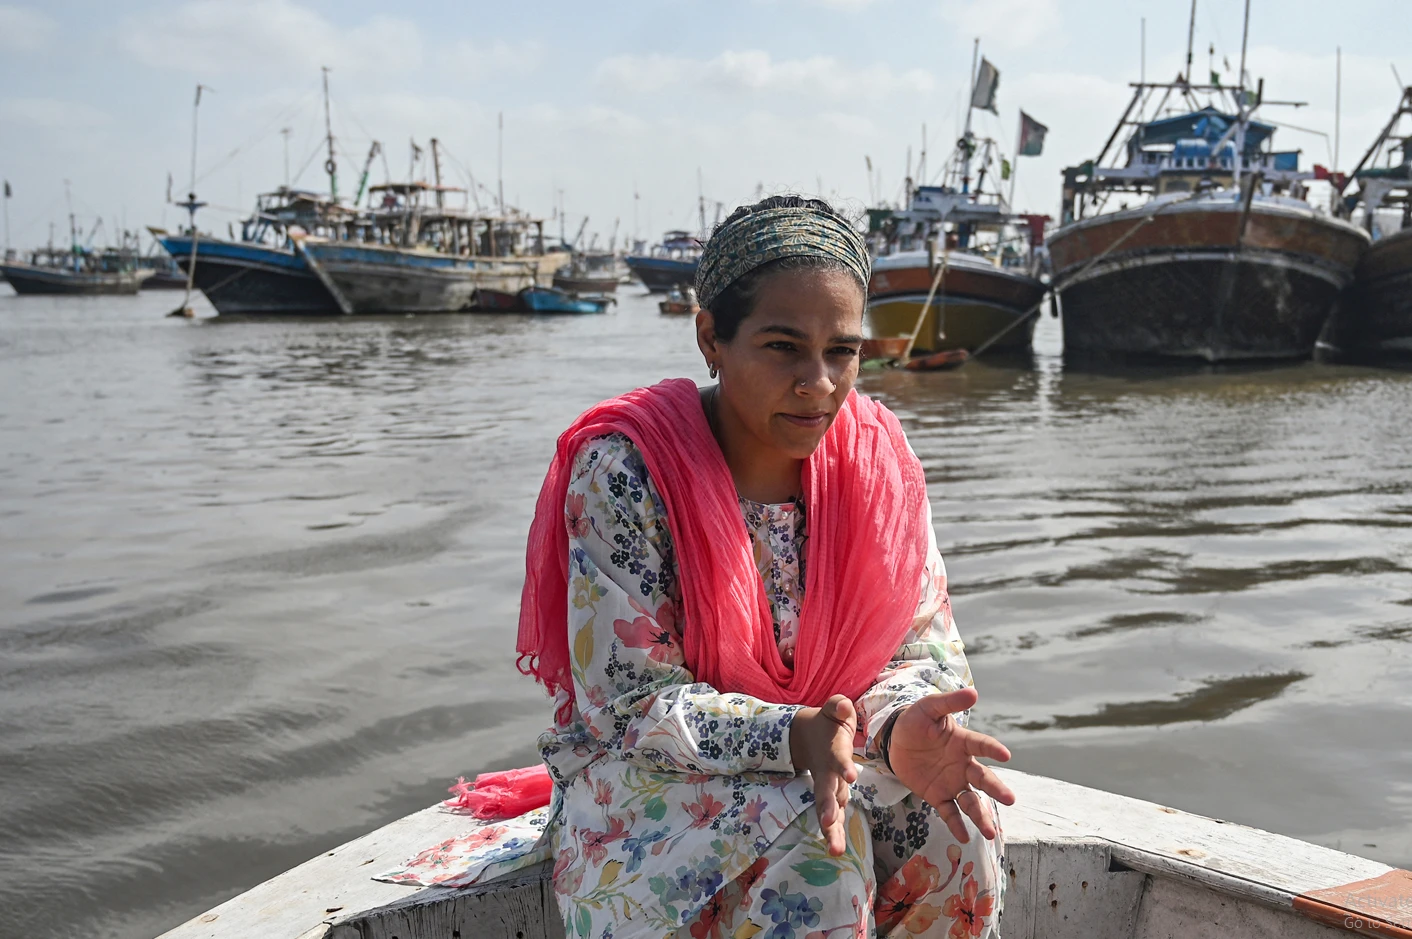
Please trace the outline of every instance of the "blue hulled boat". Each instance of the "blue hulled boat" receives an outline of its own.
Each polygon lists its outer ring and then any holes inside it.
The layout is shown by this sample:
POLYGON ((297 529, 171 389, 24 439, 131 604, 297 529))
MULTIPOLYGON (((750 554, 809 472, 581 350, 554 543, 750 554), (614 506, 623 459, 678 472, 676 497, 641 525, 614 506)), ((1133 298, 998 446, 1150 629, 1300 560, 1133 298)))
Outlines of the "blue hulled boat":
POLYGON ((632 273, 640 279, 650 292, 666 292, 675 287, 694 283, 701 250, 701 243, 697 238, 684 231, 670 231, 665 234, 662 242, 645 255, 628 255, 625 260, 632 273))
MULTIPOLYGON (((336 234, 338 226, 353 215, 353 211, 319 194, 283 188, 258 197, 255 214, 243 223, 240 241, 197 237, 194 282, 220 314, 340 314, 340 306, 289 239, 290 228, 318 234, 336 234)), ((190 233, 172 234, 160 229, 150 230, 185 273, 190 269, 193 239, 190 233)))
POLYGON ((579 297, 556 288, 532 287, 520 291, 519 296, 522 305, 527 311, 543 313, 589 314, 602 313, 611 301, 607 297, 593 298, 579 297))

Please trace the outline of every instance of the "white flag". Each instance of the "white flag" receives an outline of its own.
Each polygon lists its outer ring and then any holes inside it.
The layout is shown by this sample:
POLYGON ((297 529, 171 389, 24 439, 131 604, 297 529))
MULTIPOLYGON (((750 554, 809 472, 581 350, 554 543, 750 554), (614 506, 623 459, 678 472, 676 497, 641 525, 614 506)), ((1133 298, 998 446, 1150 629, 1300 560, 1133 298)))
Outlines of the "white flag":
POLYGON ((998 70, 987 59, 982 58, 978 72, 971 101, 971 107, 990 111, 998 115, 996 98, 1000 76, 998 70))

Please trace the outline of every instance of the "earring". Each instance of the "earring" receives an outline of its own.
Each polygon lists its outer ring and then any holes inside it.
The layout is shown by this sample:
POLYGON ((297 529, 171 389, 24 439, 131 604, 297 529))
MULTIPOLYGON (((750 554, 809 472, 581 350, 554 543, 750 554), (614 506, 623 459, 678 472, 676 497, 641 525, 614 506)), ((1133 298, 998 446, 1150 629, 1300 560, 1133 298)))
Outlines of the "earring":
POLYGON ((718 374, 718 369, 714 363, 709 363, 709 377, 712 379, 716 379, 718 374))

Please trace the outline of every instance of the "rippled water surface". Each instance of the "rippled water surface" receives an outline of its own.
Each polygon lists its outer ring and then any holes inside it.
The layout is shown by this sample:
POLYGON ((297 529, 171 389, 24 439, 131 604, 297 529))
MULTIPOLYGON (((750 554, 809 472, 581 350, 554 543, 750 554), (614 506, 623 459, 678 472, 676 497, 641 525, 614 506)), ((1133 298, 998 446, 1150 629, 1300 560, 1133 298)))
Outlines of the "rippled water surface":
MULTIPOLYGON (((318 852, 434 801, 457 774, 528 763, 548 708, 511 664, 525 530, 555 435, 590 402, 669 375, 705 378, 687 321, 665 318, 634 288, 609 316, 553 319, 478 316, 286 321, 165 320, 173 294, 107 299, 16 298, 0 285, 0 907, 0 936, 149 937, 318 852)), ((951 374, 867 373, 862 386, 896 408, 928 470, 935 521, 981 694, 980 722, 1012 745, 1018 767, 1263 827, 1409 867, 1412 855, 1412 373, 1311 364, 1258 370, 1076 373, 1061 367, 1056 323, 1044 320, 1032 362, 973 364, 951 374)))

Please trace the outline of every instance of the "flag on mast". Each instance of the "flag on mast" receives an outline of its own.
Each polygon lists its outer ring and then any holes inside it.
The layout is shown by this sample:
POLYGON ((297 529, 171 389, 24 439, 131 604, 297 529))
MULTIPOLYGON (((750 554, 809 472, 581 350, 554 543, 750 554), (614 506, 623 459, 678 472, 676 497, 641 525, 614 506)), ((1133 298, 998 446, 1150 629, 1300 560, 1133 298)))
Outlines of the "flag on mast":
POLYGON ((998 115, 996 98, 1000 76, 995 66, 983 57, 978 71, 970 105, 973 108, 987 110, 998 115))
POLYGON ((1043 147, 1048 128, 1025 113, 1020 111, 1020 125, 1017 154, 1021 156, 1037 156, 1042 154, 1043 147))

